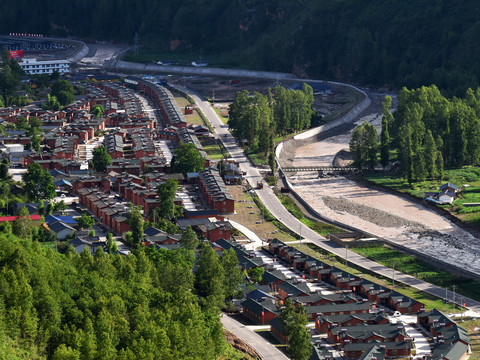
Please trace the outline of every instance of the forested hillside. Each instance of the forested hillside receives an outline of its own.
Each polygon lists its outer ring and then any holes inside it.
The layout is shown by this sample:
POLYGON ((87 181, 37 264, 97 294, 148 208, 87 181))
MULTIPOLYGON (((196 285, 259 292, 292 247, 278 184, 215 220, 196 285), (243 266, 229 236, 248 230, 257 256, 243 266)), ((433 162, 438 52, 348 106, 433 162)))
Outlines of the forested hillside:
MULTIPOLYGON (((238 358, 229 349, 224 337, 218 309, 210 293, 199 285, 195 286, 204 298, 194 295, 194 282, 205 281, 205 275, 194 275, 192 271, 194 256, 190 250, 166 251, 140 250, 132 256, 109 255, 99 251, 92 257, 88 251, 78 254, 71 248, 65 255, 46 250, 37 242, 21 241, 11 234, 0 233, 0 359, 126 359, 207 359, 238 358)), ((219 266, 216 254, 208 245, 200 254, 200 265, 207 254, 216 271, 212 276, 220 276, 226 260, 219 266)), ((215 299, 222 303, 223 297, 218 295, 215 299)))
POLYGON ((116 0, 74 0, 16 1, 8 0, 3 2, 0 18, 0 33, 17 32, 35 32, 63 36, 74 36, 102 40, 116 40, 132 43, 135 31, 143 44, 154 44, 163 50, 188 53, 197 58, 202 53, 206 58, 229 53, 238 65, 246 64, 252 67, 283 71, 294 71, 298 74, 357 82, 366 84, 414 87, 434 83, 442 89, 449 88, 451 93, 462 94, 467 87, 476 88, 480 73, 480 39, 478 35, 480 28, 480 9, 475 1, 421 0, 410 2, 391 0, 376 2, 361 0, 299 0, 295 1, 285 0, 140 0, 136 1, 116 0))

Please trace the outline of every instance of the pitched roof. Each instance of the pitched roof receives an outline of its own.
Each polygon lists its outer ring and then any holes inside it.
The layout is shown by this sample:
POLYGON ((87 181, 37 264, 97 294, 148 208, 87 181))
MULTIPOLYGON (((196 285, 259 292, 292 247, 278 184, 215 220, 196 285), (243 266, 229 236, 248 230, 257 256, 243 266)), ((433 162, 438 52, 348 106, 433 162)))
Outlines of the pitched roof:
MULTIPOLYGON (((2 216, 4 217, 0 217, 0 222, 8 222, 16 220, 19 216, 2 216)), ((41 216, 39 215, 30 215, 30 220, 41 220, 41 216)))
POLYGON ((49 225, 50 230, 55 231, 53 232, 58 233, 63 230, 67 229, 73 232, 75 231, 75 229, 60 221, 57 221, 50 224, 49 225))

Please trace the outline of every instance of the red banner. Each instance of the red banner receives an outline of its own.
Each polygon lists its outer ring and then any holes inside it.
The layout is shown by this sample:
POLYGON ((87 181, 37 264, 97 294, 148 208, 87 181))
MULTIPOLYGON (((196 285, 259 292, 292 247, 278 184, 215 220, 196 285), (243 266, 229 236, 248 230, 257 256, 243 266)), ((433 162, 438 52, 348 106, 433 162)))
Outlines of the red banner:
POLYGON ((13 51, 9 51, 10 55, 11 60, 12 59, 23 58, 24 56, 24 50, 17 50, 13 51))

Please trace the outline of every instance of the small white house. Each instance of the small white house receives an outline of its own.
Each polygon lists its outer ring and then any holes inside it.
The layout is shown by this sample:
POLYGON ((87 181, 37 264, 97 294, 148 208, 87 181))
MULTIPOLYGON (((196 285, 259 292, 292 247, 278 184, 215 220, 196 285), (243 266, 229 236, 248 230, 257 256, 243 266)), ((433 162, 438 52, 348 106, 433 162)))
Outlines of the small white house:
POLYGON ((50 231, 55 234, 58 240, 64 240, 69 236, 71 236, 76 233, 74 232, 77 231, 73 228, 63 223, 63 222, 58 221, 49 225, 50 231))

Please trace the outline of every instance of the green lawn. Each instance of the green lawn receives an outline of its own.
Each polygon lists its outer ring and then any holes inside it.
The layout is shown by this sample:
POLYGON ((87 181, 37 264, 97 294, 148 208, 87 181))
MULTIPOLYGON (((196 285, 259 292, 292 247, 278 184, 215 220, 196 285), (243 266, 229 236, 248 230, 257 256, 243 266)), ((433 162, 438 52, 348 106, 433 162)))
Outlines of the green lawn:
POLYGON ((459 295, 463 295, 478 301, 480 300, 480 284, 476 281, 462 277, 453 275, 447 272, 432 266, 425 262, 417 259, 413 256, 380 245, 378 246, 352 248, 351 250, 369 259, 391 268, 394 266, 396 270, 441 287, 446 287, 450 289, 455 285, 456 291, 459 295))
MULTIPOLYGON (((427 310, 430 310, 436 308, 445 310, 445 304, 443 300, 402 284, 396 283, 394 284, 388 279, 383 278, 362 268, 349 264, 345 265, 345 260, 341 258, 337 257, 313 244, 292 244, 291 246, 296 248, 307 254, 320 260, 326 263, 337 267, 349 273, 363 278, 399 292, 416 300, 424 304, 427 310)), ((452 305, 448 303, 448 312, 459 312, 459 309, 452 309, 452 305)))
POLYGON ((215 107, 213 107, 214 110, 217 114, 223 123, 223 124, 227 125, 228 121, 228 117, 223 116, 221 115, 221 111, 215 107))
POLYGON ((226 158, 230 157, 229 156, 228 152, 222 152, 222 150, 219 145, 213 144, 211 145, 206 145, 203 146, 203 150, 207 153, 212 160, 220 160, 226 158))
POLYGON ((410 186, 405 178, 401 177, 382 174, 365 174, 366 179, 376 184, 402 192, 410 194, 420 199, 424 199, 424 192, 438 191, 439 186, 447 182, 449 182, 461 187, 465 184, 469 185, 460 191, 457 198, 452 205, 438 205, 450 210, 460 219, 469 225, 480 226, 480 206, 474 207, 465 207, 463 203, 473 203, 480 202, 480 167, 466 167, 461 169, 453 169, 445 170, 443 181, 428 181, 418 182, 410 186))
POLYGON ((287 196, 279 195, 279 199, 288 211, 299 220, 307 226, 321 235, 326 237, 330 233, 342 232, 342 230, 332 225, 322 222, 313 220, 306 217, 303 212, 295 203, 291 198, 287 196))

